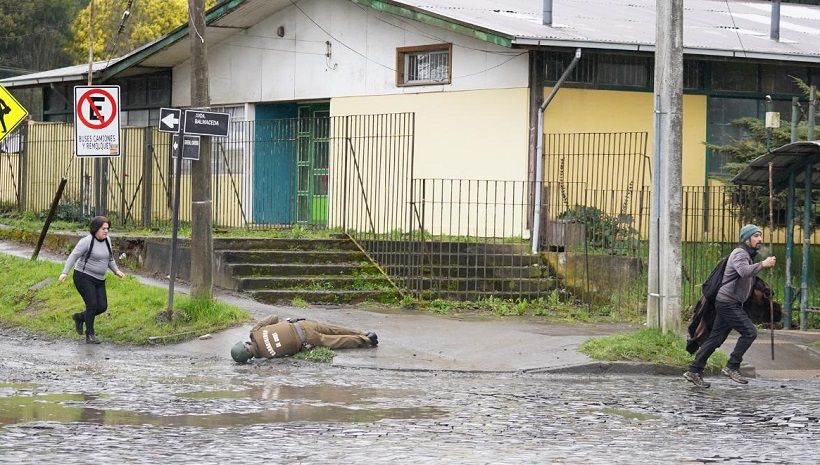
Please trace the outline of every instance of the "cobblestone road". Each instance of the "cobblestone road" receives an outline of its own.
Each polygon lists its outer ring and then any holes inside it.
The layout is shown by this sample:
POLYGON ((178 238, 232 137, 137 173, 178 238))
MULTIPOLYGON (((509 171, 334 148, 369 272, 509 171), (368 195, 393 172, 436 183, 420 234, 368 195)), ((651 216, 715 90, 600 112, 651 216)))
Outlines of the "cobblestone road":
POLYGON ((746 387, 716 378, 708 391, 689 387, 682 378, 647 376, 572 376, 406 372, 340 368, 290 361, 267 361, 241 367, 217 357, 192 359, 163 348, 90 347, 70 341, 29 341, 5 329, 0 336, 0 463, 133 463, 156 464, 178 463, 219 464, 264 460, 269 463, 297 463, 576 464, 733 463, 814 464, 820 460, 820 387, 816 381, 754 380, 746 387))

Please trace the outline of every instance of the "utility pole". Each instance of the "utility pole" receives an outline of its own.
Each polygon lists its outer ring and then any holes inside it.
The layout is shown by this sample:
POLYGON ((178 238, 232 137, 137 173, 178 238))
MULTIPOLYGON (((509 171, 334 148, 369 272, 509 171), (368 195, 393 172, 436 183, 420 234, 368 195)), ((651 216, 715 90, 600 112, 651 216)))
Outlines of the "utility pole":
MULTIPOLYGON (((212 299, 212 272, 213 241, 212 232, 212 200, 211 183, 212 177, 211 138, 202 135, 200 145, 200 159, 192 162, 192 218, 190 247, 191 255, 191 295, 195 298, 212 299)), ((206 37, 205 11, 204 0, 188 0, 189 12, 189 35, 191 43, 191 108, 206 108, 210 106, 206 37)))
POLYGON ((678 331, 681 326, 680 318, 682 303, 681 233, 682 163, 683 15, 683 0, 656 0, 656 38, 654 92, 654 128, 653 181, 651 211, 647 311, 647 325, 667 331, 678 331))

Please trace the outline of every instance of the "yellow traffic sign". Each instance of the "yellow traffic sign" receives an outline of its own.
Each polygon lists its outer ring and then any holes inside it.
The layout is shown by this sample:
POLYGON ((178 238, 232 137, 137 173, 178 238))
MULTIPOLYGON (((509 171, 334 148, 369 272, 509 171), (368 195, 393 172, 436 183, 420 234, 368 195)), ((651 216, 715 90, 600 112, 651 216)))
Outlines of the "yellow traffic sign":
POLYGON ((0 142, 21 123, 25 120, 29 113, 1 84, 0 87, 0 142))

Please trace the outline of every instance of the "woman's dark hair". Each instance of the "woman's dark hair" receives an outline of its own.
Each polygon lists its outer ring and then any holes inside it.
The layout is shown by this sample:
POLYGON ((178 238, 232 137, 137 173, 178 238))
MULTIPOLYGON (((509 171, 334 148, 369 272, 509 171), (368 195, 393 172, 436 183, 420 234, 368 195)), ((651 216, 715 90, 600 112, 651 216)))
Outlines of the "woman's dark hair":
POLYGON ((110 222, 107 217, 103 216, 96 216, 91 220, 90 227, 90 234, 95 235, 98 230, 106 223, 110 226, 110 222))

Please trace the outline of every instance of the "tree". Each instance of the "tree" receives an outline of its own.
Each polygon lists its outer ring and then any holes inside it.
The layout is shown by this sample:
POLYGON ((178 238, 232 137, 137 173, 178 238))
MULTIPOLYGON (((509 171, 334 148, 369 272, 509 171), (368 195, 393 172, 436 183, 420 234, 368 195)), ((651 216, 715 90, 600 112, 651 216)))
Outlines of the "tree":
MULTIPOLYGON (((95 0, 94 40, 93 51, 95 59, 105 60, 119 56, 154 40, 188 21, 188 9, 187 0, 139 0, 132 3, 129 15, 120 34, 118 33, 124 12, 128 4, 128 0, 95 0)), ((73 39, 66 49, 77 64, 86 61, 88 54, 88 35, 90 3, 78 13, 71 25, 71 34, 73 39)), ((212 6, 216 0, 207 0, 206 7, 212 6)))
POLYGON ((70 65, 71 59, 64 49, 71 37, 68 31, 68 25, 86 0, 35 0, 26 1, 12 0, 0 0, 0 28, 3 38, 0 42, 0 76, 10 76, 55 68, 70 65))
MULTIPOLYGON (((767 145, 768 131, 763 121, 756 118, 746 117, 732 121, 733 125, 742 129, 749 136, 726 145, 706 145, 709 149, 727 156, 731 161, 724 165, 729 176, 720 179, 728 182, 754 159, 767 153, 767 145)), ((762 225, 769 223, 769 192, 768 187, 732 185, 729 189, 730 201, 742 222, 762 225)), ((771 147, 775 148, 790 143, 791 126, 789 120, 781 120, 780 127, 771 129, 771 147)), ((774 227, 785 227, 786 191, 773 195, 773 208, 775 212, 774 227)), ((805 101, 800 103, 803 111, 797 129, 797 140, 806 140, 808 133, 808 125, 806 111, 807 106, 805 101)), ((795 84, 808 96, 809 87, 800 79, 794 78, 795 84)), ((798 202, 795 206, 795 218, 802 218, 802 205, 798 202)))

